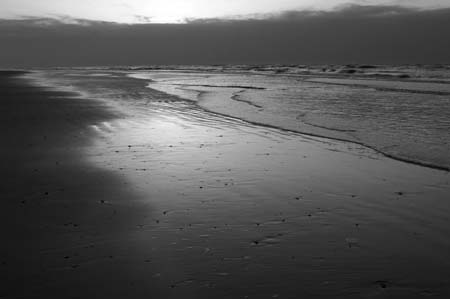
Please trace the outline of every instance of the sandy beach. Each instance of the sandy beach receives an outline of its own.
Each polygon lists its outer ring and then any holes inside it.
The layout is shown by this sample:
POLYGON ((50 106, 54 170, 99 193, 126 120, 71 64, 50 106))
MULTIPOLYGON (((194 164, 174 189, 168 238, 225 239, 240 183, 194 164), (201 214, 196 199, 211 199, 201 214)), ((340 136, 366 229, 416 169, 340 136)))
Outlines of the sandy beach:
POLYGON ((39 86, 28 75, 18 72, 0 72, 1 119, 4 143, 0 150, 5 163, 2 183, 3 197, 1 208, 3 246, 0 250, 0 297, 9 298, 432 298, 448 298, 450 294, 450 206, 448 202, 449 172, 396 161, 355 143, 309 136, 262 126, 205 111, 194 103, 176 100, 172 97, 146 87, 148 83, 123 76, 97 76, 89 81, 94 89, 112 85, 131 86, 142 99, 151 99, 144 105, 119 105, 100 98, 39 86))

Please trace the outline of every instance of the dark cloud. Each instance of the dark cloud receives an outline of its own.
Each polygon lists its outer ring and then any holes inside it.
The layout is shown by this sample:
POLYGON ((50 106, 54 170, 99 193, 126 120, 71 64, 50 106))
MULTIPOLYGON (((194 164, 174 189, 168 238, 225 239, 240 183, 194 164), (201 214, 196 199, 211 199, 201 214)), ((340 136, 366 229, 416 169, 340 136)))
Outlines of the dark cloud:
POLYGON ((395 6, 345 6, 331 12, 315 11, 291 11, 275 15, 253 16, 249 18, 191 20, 186 24, 137 24, 131 25, 64 18, 46 19, 0 20, 0 67, 114 65, 175 64, 227 64, 231 63, 254 64, 269 64, 372 63, 401 64, 408 63, 450 63, 450 9, 428 10, 418 10, 395 6))
POLYGON ((385 18, 411 15, 417 13, 424 12, 424 10, 420 10, 416 8, 412 8, 401 6, 390 6, 370 5, 366 6, 351 4, 345 4, 337 7, 333 10, 329 11, 305 10, 299 11, 284 11, 279 13, 267 14, 259 14, 239 16, 234 16, 226 18, 186 19, 187 23, 209 23, 224 23, 239 22, 241 23, 258 21, 263 22, 279 22, 283 21, 288 22, 298 22, 311 21, 315 19, 328 19, 328 20, 348 18, 358 19, 365 18, 385 18))
POLYGON ((10 29, 11 30, 22 28, 51 27, 55 28, 59 26, 65 25, 86 26, 108 26, 119 25, 118 23, 110 22, 99 21, 89 20, 85 19, 73 18, 69 16, 64 16, 56 15, 52 18, 32 17, 24 16, 13 19, 0 19, 0 30, 10 29))

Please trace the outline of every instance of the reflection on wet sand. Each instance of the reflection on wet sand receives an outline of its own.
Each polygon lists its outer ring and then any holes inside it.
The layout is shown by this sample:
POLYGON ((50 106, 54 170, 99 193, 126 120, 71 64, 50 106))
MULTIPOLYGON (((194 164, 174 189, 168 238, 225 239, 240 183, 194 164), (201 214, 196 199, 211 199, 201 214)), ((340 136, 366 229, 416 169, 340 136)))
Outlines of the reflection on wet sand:
POLYGON ((159 269, 148 281, 166 284, 172 296, 211 297, 289 297, 304 296, 357 298, 393 296, 412 297, 424 294, 446 294, 449 290, 444 286, 450 270, 448 262, 449 240, 447 195, 449 190, 447 173, 391 160, 363 147, 354 144, 309 137, 254 125, 205 112, 190 104, 173 102, 157 109, 149 109, 136 117, 112 122, 103 132, 103 137, 89 153, 92 162, 125 176, 154 211, 135 228, 135 246, 149 253, 153 264, 159 269))
MULTIPOLYGON (((67 128, 77 136, 83 132, 89 142, 78 148, 77 139, 68 145, 77 156, 64 156, 64 161, 72 161, 80 173, 52 165, 52 172, 43 174, 44 180, 65 181, 65 191, 51 196, 59 208, 47 203, 38 210, 46 215, 40 227, 46 238, 38 236, 27 243, 39 249, 29 254, 26 293, 11 286, 5 295, 96 298, 150 297, 155 298, 340 298, 416 298, 426 296, 444 297, 450 293, 448 278, 450 273, 449 255, 450 241, 448 194, 450 190, 448 173, 392 160, 359 145, 302 135, 256 125, 204 111, 193 103, 181 101, 166 94, 146 88, 146 83, 119 75, 93 77, 67 72, 55 74, 63 85, 82 91, 85 96, 58 103, 73 115, 50 123, 48 129, 67 128), (107 107, 115 113, 109 117, 82 118, 89 111, 105 111, 107 107)), ((45 164, 54 158, 45 151, 45 164)), ((18 244, 11 235, 9 241, 18 244)), ((12 199, 19 200, 20 193, 12 199)))

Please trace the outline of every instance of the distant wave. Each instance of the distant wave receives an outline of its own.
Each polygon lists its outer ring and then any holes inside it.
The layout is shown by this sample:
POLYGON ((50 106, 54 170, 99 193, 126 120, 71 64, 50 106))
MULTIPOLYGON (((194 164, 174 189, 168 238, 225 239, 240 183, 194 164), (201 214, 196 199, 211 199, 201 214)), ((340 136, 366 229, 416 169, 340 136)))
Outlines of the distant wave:
POLYGON ((303 123, 314 127, 321 128, 333 131, 344 132, 356 132, 356 130, 352 129, 342 129, 334 127, 327 126, 315 124, 307 121, 305 120, 301 120, 303 123))
MULTIPOLYGON (((319 82, 322 84, 337 85, 353 87, 359 87, 372 88, 376 90, 383 91, 399 92, 410 93, 420 94, 441 95, 450 95, 450 92, 442 91, 419 90, 408 89, 396 88, 391 88, 383 87, 368 85, 361 84, 339 83, 323 82, 319 82)), ((313 82, 315 81, 310 81, 313 82)))
POLYGON ((251 86, 239 85, 218 85, 200 84, 173 84, 179 86, 199 87, 203 87, 222 88, 234 88, 243 89, 262 90, 266 90, 266 88, 260 87, 251 86))
POLYGON ((248 100, 245 100, 240 97, 240 93, 242 93, 242 91, 236 93, 230 98, 235 101, 243 102, 250 105, 255 107, 258 108, 262 109, 263 107, 263 106, 256 104, 248 100))

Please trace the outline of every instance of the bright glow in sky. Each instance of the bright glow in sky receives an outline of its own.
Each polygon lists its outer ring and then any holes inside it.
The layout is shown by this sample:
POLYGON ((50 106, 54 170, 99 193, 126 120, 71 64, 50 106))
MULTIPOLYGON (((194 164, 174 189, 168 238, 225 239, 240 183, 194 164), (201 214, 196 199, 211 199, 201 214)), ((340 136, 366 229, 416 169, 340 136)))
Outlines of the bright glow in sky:
POLYGON ((144 23, 148 22, 161 23, 175 23, 182 22, 187 18, 204 18, 225 17, 264 13, 275 13, 287 10, 318 9, 330 9, 336 6, 350 2, 362 5, 401 5, 424 8, 445 7, 450 7, 450 0, 339 0, 0 0, 0 18, 41 17, 48 17, 67 16, 76 18, 131 23, 144 23))

